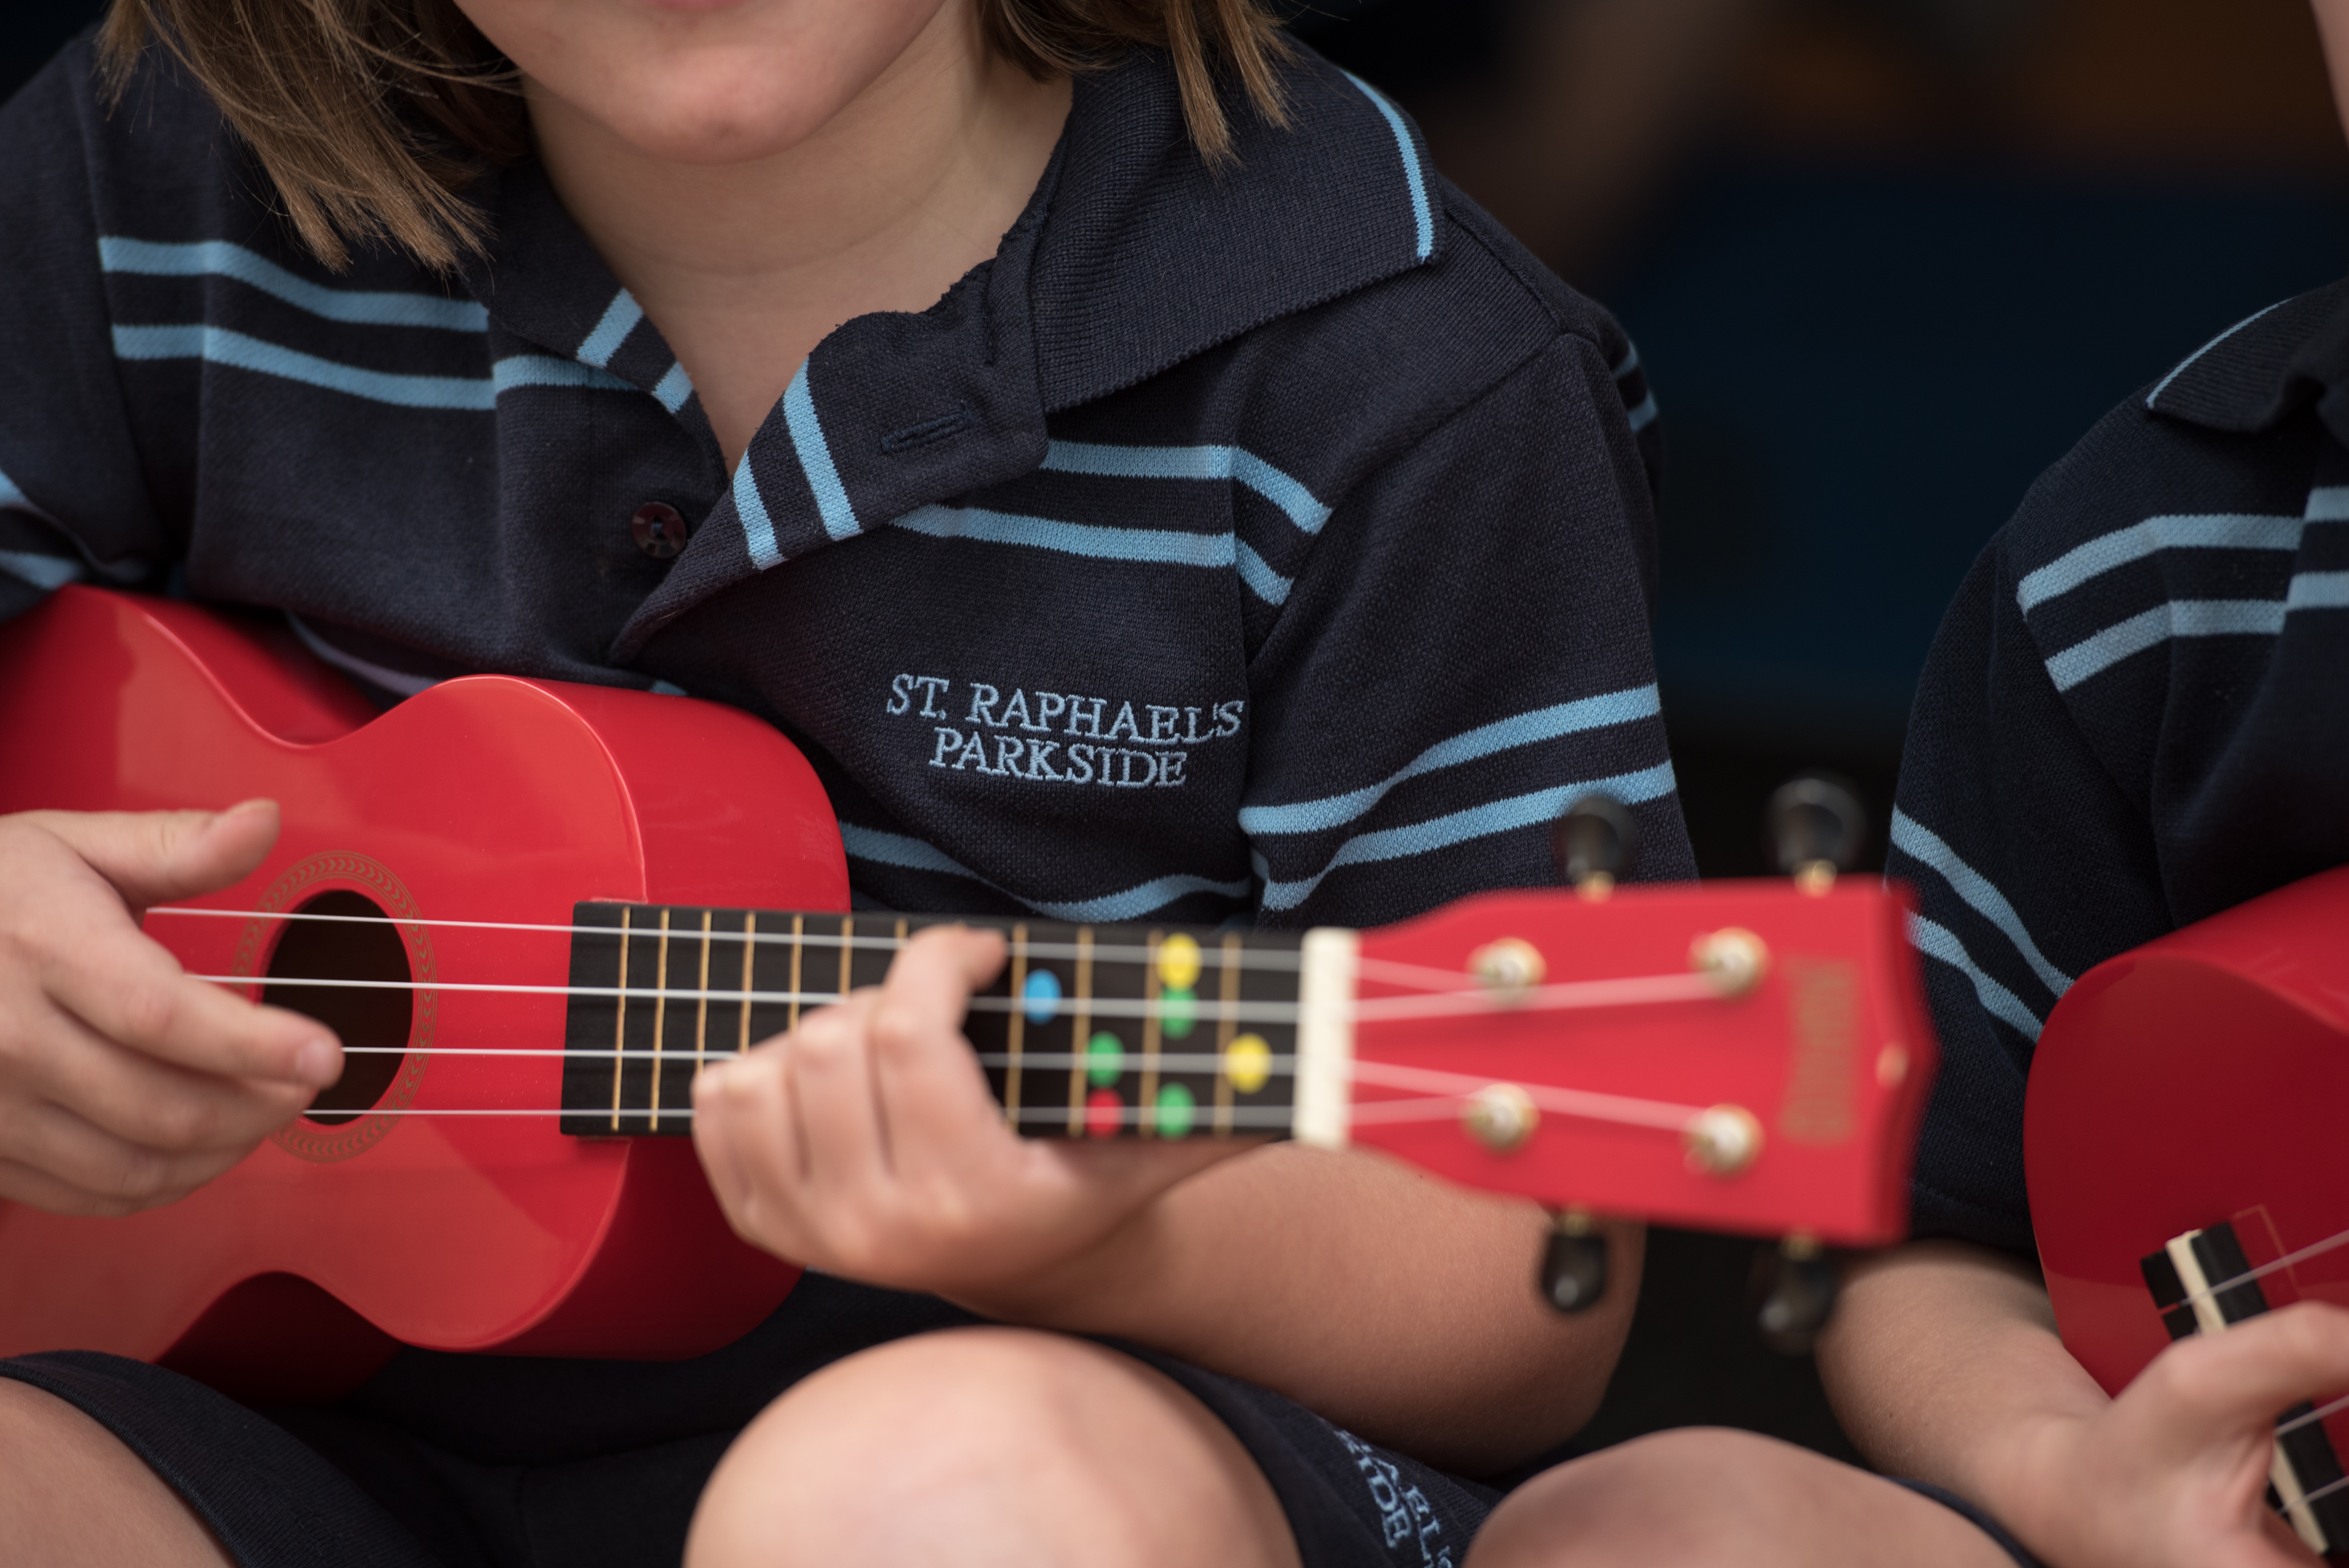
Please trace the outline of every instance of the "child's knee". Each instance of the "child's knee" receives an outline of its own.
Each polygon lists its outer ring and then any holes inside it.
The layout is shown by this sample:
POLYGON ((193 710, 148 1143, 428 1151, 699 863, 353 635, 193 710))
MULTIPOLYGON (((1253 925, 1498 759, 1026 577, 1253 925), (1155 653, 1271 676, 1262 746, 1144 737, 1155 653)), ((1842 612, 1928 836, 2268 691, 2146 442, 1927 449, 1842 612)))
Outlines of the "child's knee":
POLYGON ((878 1347, 826 1368, 771 1406, 730 1450, 701 1501, 688 1549, 688 1568, 776 1567, 803 1561, 950 1559, 966 1564, 1083 1563, 1278 1564, 1295 1560, 1278 1500, 1237 1440, 1189 1395, 1131 1357, 1078 1339, 1031 1331, 988 1328, 934 1334, 878 1347))

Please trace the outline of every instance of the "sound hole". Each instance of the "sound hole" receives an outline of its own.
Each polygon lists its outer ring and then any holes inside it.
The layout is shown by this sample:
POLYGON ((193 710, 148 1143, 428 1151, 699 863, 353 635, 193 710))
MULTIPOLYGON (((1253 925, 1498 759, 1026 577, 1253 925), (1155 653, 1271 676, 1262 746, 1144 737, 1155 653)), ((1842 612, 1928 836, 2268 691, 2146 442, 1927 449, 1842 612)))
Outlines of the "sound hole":
POLYGON ((301 905, 297 913, 362 917, 348 921, 293 922, 278 944, 268 966, 263 1001, 318 1019, 335 1031, 347 1050, 342 1076, 317 1095, 305 1119, 318 1125, 336 1126, 352 1122, 380 1099, 399 1073, 412 1025, 413 994, 404 989, 303 985, 303 978, 405 982, 411 980, 404 942, 384 912, 364 894, 340 890, 324 893, 301 905))

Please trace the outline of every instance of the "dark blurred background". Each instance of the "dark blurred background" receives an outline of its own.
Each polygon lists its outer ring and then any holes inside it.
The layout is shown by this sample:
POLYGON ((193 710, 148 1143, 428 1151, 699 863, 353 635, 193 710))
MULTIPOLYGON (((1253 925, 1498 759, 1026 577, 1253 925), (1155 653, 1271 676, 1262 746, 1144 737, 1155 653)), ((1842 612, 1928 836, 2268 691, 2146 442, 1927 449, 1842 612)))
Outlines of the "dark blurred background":
MULTIPOLYGON (((1658 639, 1666 714, 1700 865, 1708 876, 1762 873, 1762 802, 1789 773, 1825 766, 1857 784, 1882 837, 1910 694, 1943 605, 1972 557, 2040 472, 2116 402, 2231 323, 2349 268, 2349 164, 2303 0, 1316 0, 1295 31, 1401 102, 1425 128, 1437 164, 1565 276, 1619 313, 1650 367, 1670 445, 1658 639)), ((1762 1350, 1744 1319, 1751 1243, 1659 1232, 1630 1352, 1588 1443, 1695 1420, 1746 1426, 1847 1456, 1807 1361, 1762 1350)), ((0 13, 0 95, 12 90, 100 9, 94 0, 12 0, 0 13)))

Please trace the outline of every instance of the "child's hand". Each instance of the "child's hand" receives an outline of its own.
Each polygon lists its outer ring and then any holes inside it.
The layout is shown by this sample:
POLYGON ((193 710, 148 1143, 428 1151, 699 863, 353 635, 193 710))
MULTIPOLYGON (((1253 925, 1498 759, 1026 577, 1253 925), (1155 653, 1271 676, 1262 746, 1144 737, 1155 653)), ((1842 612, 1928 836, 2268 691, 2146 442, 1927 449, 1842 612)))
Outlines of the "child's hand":
POLYGON ((1247 1145, 1226 1140, 1073 1142, 1020 1139, 1010 1130, 960 1026, 970 995, 1000 971, 1007 952, 998 933, 944 926, 919 933, 897 956, 885 985, 804 1016, 796 1031, 700 1075, 696 1088, 695 1139, 707 1171, 735 1230, 756 1245, 806 1264, 878 1284, 937 1293, 982 1306, 1006 1290, 1023 1295, 1054 1272, 1079 1267, 1171 1185, 1247 1145))
POLYGON ((2094 1417, 2053 1422, 2011 1452, 2021 1502, 2007 1521, 2055 1568, 2313 1568, 2319 1561, 2264 1501, 2276 1418, 2292 1404, 2349 1389, 2349 1311, 2304 1302, 2237 1324, 2221 1336, 2189 1337, 2166 1348, 2116 1400, 2094 1417))
POLYGON ((276 807, 258 800, 219 813, 26 813, 0 819, 0 1198, 67 1213, 119 1214, 177 1200, 237 1162, 268 1132, 298 1113, 342 1071, 339 1046, 325 1026, 287 1011, 257 1006, 186 975, 171 954, 139 930, 136 910, 223 886, 251 872, 276 839, 276 807))

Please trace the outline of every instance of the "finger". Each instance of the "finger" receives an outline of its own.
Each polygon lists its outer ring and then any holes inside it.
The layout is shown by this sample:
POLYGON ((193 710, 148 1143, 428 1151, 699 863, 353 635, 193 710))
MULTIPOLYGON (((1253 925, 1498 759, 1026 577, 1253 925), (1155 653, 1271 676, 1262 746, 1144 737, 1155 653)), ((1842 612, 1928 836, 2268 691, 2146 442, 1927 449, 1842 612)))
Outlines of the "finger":
POLYGON ((869 1027, 884 1130, 893 1157, 928 1160, 948 1153, 975 1137, 1009 1136, 986 1078, 962 1031, 973 993, 994 980, 1006 960, 1006 946, 999 932, 943 925, 922 931, 899 953, 873 1006, 869 1027))
POLYGON ((781 1052, 771 1049, 703 1071, 695 1082, 695 1140, 714 1190, 738 1235, 779 1255, 805 1256, 805 1227, 799 1199, 804 1184, 796 1112, 792 1103, 785 1061, 781 1052))
POLYGON ((60 839, 111 883, 135 909, 217 890, 250 873, 260 864, 279 834, 279 810, 274 801, 255 799, 220 811, 31 813, 28 819, 60 839))
POLYGON ((2277 1412, 2300 1401, 2349 1387, 2349 1310, 2305 1301, 2236 1324, 2224 1334, 2183 1341, 2157 1360, 2147 1393, 2177 1409, 2183 1429, 2221 1430, 2272 1419, 2277 1412))
POLYGON ((301 1111, 314 1097, 309 1087, 244 1080, 190 1071, 115 1044, 55 1007, 35 1006, 11 1034, 5 1048, 7 1081, 29 1095, 54 1102, 117 1139, 167 1153, 247 1147, 301 1111))
POLYGON ((849 1202, 851 1194, 875 1195, 887 1176, 887 1155, 867 1037, 875 994, 865 990, 842 1003, 805 1015, 795 1031, 778 1048, 784 1064, 803 1152, 805 1181, 812 1193, 830 1204, 849 1202))
POLYGON ((16 1106, 0 1120, 0 1146, 9 1150, 12 1164, 36 1171, 72 1196, 73 1212, 128 1213, 177 1201, 241 1161, 259 1138, 234 1146, 181 1150, 145 1146, 114 1136, 63 1107, 45 1102, 16 1106))
POLYGON ((331 1029, 313 1019, 284 1009, 262 1006, 207 982, 191 979, 169 953, 127 922, 86 913, 61 934, 61 942, 44 954, 43 990, 100 1036, 194 1072, 289 1083, 317 1089, 334 1082, 342 1071, 341 1052, 331 1029))

